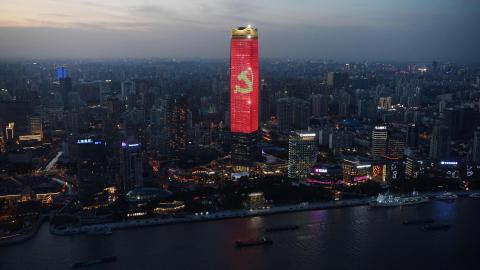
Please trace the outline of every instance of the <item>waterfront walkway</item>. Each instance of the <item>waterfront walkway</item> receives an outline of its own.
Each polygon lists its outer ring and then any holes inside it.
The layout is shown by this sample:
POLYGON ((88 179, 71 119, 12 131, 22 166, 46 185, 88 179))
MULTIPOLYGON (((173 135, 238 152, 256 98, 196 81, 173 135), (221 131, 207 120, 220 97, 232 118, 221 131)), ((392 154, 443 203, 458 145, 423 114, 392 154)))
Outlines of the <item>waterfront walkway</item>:
POLYGON ((202 212, 194 214, 188 214, 182 217, 156 218, 149 218, 132 220, 128 220, 110 223, 90 225, 86 225, 79 227, 71 227, 61 231, 51 228, 51 233, 59 235, 66 235, 79 234, 93 232, 107 228, 111 230, 116 230, 148 226, 153 226, 174 224, 192 222, 209 221, 233 218, 238 218, 258 216, 293 212, 335 208, 367 205, 370 199, 351 199, 353 200, 334 201, 310 203, 302 203, 296 204, 280 205, 262 209, 250 209, 229 210, 213 212, 202 212))
MULTIPOLYGON (((161 218, 162 217, 127 220, 109 223, 86 225, 75 227, 68 227, 62 230, 58 230, 51 227, 50 230, 53 234, 60 235, 67 235, 87 233, 101 231, 107 229, 112 231, 140 227, 166 225, 182 223, 210 221, 234 218, 240 218, 258 216, 304 211, 327 209, 368 205, 372 198, 368 198, 321 202, 307 203, 308 202, 294 204, 278 205, 263 209, 246 209, 230 210, 211 212, 191 213, 181 217, 177 217, 161 218)), ((479 191, 460 191, 458 192, 451 192, 460 196, 466 196, 479 191)), ((441 194, 444 192, 429 192, 421 194, 432 198, 441 194)))

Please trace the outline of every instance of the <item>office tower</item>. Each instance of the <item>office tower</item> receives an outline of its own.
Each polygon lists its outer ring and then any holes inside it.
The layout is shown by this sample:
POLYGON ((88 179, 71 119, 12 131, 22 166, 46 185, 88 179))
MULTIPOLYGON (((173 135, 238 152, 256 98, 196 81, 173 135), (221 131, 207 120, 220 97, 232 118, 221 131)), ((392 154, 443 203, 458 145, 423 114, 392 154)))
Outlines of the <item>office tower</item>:
POLYGON ((174 160, 178 160, 183 153, 185 152, 187 144, 187 102, 187 98, 184 96, 182 96, 177 98, 171 99, 167 101, 167 117, 168 155, 170 159, 174 160))
POLYGON ((405 170, 405 174, 406 178, 411 179, 417 179, 420 174, 424 173, 425 168, 424 167, 424 161, 413 156, 407 156, 406 159, 405 170))
POLYGON ((56 69, 57 75, 57 79, 60 80, 60 79, 69 77, 69 73, 67 68, 63 65, 56 68, 58 69, 56 69))
POLYGON ((252 164, 257 159, 260 154, 257 146, 259 138, 258 137, 258 133, 254 132, 256 133, 246 134, 240 133, 232 134, 231 139, 231 158, 234 171, 239 172, 248 172, 252 164))
POLYGON ((386 156, 387 152, 388 135, 388 131, 387 126, 383 125, 379 126, 375 126, 373 130, 372 129, 371 140, 371 153, 373 157, 377 158, 386 156))
POLYGON ((230 82, 230 125, 232 134, 231 155, 231 160, 235 171, 248 171, 252 161, 257 155, 258 118, 259 84, 258 61, 258 34, 257 29, 248 26, 232 29, 231 34, 230 82))
POLYGON ((232 29, 230 69, 231 71, 230 85, 231 89, 231 131, 235 133, 250 133, 258 131, 258 85, 259 81, 258 66, 258 40, 257 29, 249 27, 241 27, 236 29, 232 29))
POLYGON ((126 99, 128 96, 136 94, 135 82, 131 80, 127 81, 125 81, 121 82, 121 96, 122 100, 126 100, 126 99))
POLYGON ((344 150, 353 148, 353 135, 351 131, 345 130, 334 129, 329 135, 329 139, 328 140, 329 144, 329 148, 332 152, 335 155, 339 154, 344 150))
POLYGON ((445 99, 442 99, 438 104, 438 111, 439 113, 443 113, 446 109, 447 103, 445 99))
MULTIPOLYGON (((128 111, 129 110, 135 107, 142 106, 142 107, 144 106, 140 105, 139 98, 140 97, 136 92, 135 82, 133 81, 123 81, 121 84, 121 94, 120 92, 121 100, 125 103, 125 107, 128 111)), ((146 103, 141 103, 144 104, 146 103)))
POLYGON ((40 116, 30 116, 28 117, 29 125, 29 130, 30 134, 36 135, 40 135, 41 139, 43 136, 43 129, 42 120, 40 116))
MULTIPOLYGON (((119 82, 113 81, 110 78, 100 82, 100 93, 99 95, 100 99, 100 103, 103 104, 109 100, 115 98, 119 98, 121 90, 121 85, 119 82)), ((133 107, 135 106, 130 106, 133 107)))
POLYGON ((125 141, 121 143, 120 154, 120 173, 118 189, 123 194, 134 188, 143 186, 143 157, 140 143, 136 141, 131 140, 129 141, 125 141))
POLYGON ((346 91, 342 90, 340 92, 339 90, 335 96, 338 106, 338 110, 337 112, 339 116, 344 117, 349 117, 350 115, 350 109, 351 97, 346 91))
POLYGON ((299 131, 301 132, 291 132, 289 137, 288 170, 288 177, 302 179, 306 178, 309 174, 311 169, 316 162, 317 157, 316 142, 316 133, 311 133, 305 132, 299 131))
POLYGON ((387 156, 390 158, 397 159, 404 157, 405 139, 403 133, 399 132, 391 132, 388 136, 387 156))
POLYGON ((9 122, 6 127, 5 132, 5 139, 8 141, 14 140, 14 126, 15 126, 14 122, 9 122))
POLYGON ((456 139, 464 135, 465 127, 466 111, 464 107, 455 107, 453 108, 447 108, 444 112, 442 122, 448 129, 450 133, 450 135, 452 139, 456 139))
POLYGON ((347 73, 335 72, 329 72, 327 75, 327 81, 326 79, 327 85, 327 86, 331 87, 335 89, 348 86, 349 82, 348 74, 347 73))
POLYGON ((327 96, 319 94, 315 95, 312 95, 311 99, 312 107, 312 115, 315 117, 319 117, 326 116, 328 113, 328 96, 327 96))
POLYGON ((84 125, 82 118, 84 115, 77 111, 69 111, 65 113, 64 118, 65 126, 66 130, 70 133, 76 134, 80 132, 80 131, 84 125))
POLYGON ((382 109, 387 110, 391 107, 392 103, 392 98, 390 97, 380 97, 379 100, 378 108, 379 107, 382 109))
POLYGON ((437 160, 448 158, 450 154, 450 148, 451 138, 449 128, 445 126, 437 124, 433 129, 430 142, 430 152, 429 154, 430 158, 437 160))
POLYGON ((281 98, 277 100, 277 112, 278 130, 282 132, 290 132, 293 128, 293 104, 291 99, 289 98, 281 98))
POLYGON ((69 94, 72 90, 72 79, 69 77, 68 70, 65 66, 62 66, 57 68, 57 79, 59 80, 60 86, 60 92, 62 99, 64 110, 69 110, 70 108, 68 101, 68 96, 69 94))
POLYGON ((268 123, 270 119, 270 98, 271 92, 270 94, 270 89, 266 82, 262 79, 260 85, 260 120, 262 125, 268 124, 268 123))
POLYGON ((82 105, 82 102, 80 98, 80 94, 78 92, 74 91, 67 93, 67 101, 68 107, 70 111, 75 111, 79 110, 81 105, 82 105))
POLYGON ((472 161, 478 164, 480 163, 480 127, 478 127, 476 131, 474 133, 473 145, 472 152, 472 161))
POLYGON ((79 86, 80 90, 80 96, 81 100, 85 102, 88 105, 96 105, 100 103, 100 88, 101 82, 100 80, 96 80, 94 81, 81 81, 79 86))
POLYGON ((298 130, 304 130, 308 128, 309 121, 311 109, 310 111, 310 103, 302 99, 295 98, 292 102, 293 124, 293 129, 298 130))
POLYGON ((158 104, 152 107, 150 113, 150 128, 149 137, 150 147, 159 151, 165 153, 167 149, 167 138, 168 134, 167 129, 167 101, 163 101, 158 104))
POLYGON ((407 143, 407 147, 414 149, 418 148, 419 140, 419 132, 418 127, 416 124, 412 123, 413 124, 408 124, 407 129, 407 137, 406 141, 407 143))

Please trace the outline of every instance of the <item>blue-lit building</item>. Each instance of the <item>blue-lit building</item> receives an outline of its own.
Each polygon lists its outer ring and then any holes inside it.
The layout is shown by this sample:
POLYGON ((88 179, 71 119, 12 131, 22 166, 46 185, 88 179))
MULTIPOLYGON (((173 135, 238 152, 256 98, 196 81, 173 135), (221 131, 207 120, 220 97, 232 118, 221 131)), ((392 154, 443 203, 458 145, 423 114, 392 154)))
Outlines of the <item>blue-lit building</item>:
POLYGON ((57 68, 57 78, 59 82, 60 87, 59 88, 60 93, 64 107, 64 110, 69 110, 70 108, 68 101, 68 97, 69 93, 73 90, 72 84, 72 80, 69 76, 69 74, 68 69, 64 66, 62 66, 57 68))

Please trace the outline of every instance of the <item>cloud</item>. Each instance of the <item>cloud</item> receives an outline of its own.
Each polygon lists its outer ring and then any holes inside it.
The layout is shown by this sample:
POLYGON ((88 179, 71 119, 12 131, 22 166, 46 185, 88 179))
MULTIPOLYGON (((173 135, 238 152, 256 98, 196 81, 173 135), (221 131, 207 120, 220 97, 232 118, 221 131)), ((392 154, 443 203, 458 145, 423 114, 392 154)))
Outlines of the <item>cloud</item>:
POLYGON ((263 57, 385 59, 479 59, 480 30, 477 26, 480 2, 472 0, 461 0, 465 5, 447 0, 424 1, 408 0, 393 2, 386 0, 364 0, 361 4, 356 0, 304 0, 300 1, 286 0, 247 1, 221 0, 174 1, 170 0, 142 1, 114 0, 93 1, 77 0, 61 1, 31 0, 16 0, 15 4, 7 2, 0 11, 0 56, 21 55, 35 55, 50 56, 60 54, 68 56, 107 57, 119 57, 123 56, 142 57, 157 56, 194 57, 198 56, 228 58, 229 28, 251 23, 260 29, 260 49, 263 57), (68 43, 68 51, 50 50, 51 45, 43 43, 44 39, 53 43, 68 43))

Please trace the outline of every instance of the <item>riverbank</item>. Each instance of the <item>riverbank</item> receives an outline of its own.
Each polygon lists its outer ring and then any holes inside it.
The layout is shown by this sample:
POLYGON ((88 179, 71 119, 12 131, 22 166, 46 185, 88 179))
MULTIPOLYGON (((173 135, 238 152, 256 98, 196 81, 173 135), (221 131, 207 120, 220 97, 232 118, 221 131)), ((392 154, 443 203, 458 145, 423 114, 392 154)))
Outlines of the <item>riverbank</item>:
MULTIPOLYGON (((190 213, 180 217, 161 218, 161 217, 138 219, 126 220, 115 222, 79 226, 77 227, 67 227, 61 230, 50 226, 50 232, 55 235, 62 235, 60 236, 90 233, 94 233, 104 230, 110 231, 152 226, 170 225, 184 223, 212 221, 235 218, 240 218, 269 215, 281 214, 294 212, 319 210, 367 205, 373 199, 369 197, 360 199, 349 199, 336 201, 318 202, 310 203, 306 202, 294 204, 278 205, 273 206, 263 209, 248 209, 228 210, 213 212, 190 213)), ((478 191, 458 191, 453 193, 461 197, 467 196, 478 191)), ((422 194, 431 198, 442 194, 444 192, 427 192, 422 194)))
POLYGON ((12 235, 7 236, 0 238, 0 246, 4 246, 16 244, 23 242, 30 239, 35 236, 39 229, 46 219, 48 217, 44 216, 41 216, 32 229, 28 230, 27 232, 19 233, 12 235))
MULTIPOLYGON (((51 227, 51 233, 58 235, 68 235, 88 233, 106 229, 111 231, 150 226, 169 225, 183 223, 211 221, 226 219, 250 217, 279 214, 304 211, 318 210, 368 205, 372 198, 363 198, 361 199, 351 199, 334 201, 307 203, 308 202, 294 204, 280 205, 276 205, 269 208, 261 209, 250 209, 228 210, 209 213, 205 212, 193 214, 187 214, 181 217, 159 218, 150 218, 131 220, 127 220, 102 224, 86 225, 79 227, 68 227, 63 230, 59 230, 51 227)), ((461 191, 459 192, 451 192, 459 196, 466 196, 479 191, 461 191)), ((422 194, 431 198, 442 194, 444 192, 428 192, 422 194)))
POLYGON ((70 235, 87 233, 107 228, 111 230, 118 230, 141 227, 152 226, 169 225, 183 223, 198 222, 211 221, 235 218, 239 218, 260 216, 295 212, 348 207, 367 205, 370 200, 369 198, 367 199, 354 199, 348 200, 308 203, 304 203, 273 206, 269 208, 261 209, 245 209, 220 211, 211 213, 207 212, 186 215, 181 217, 161 218, 149 218, 132 220, 128 220, 116 222, 91 225, 86 225, 79 227, 68 227, 62 231, 51 227, 51 233, 58 235, 70 235))

